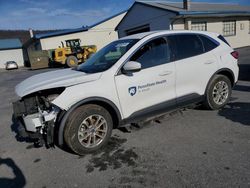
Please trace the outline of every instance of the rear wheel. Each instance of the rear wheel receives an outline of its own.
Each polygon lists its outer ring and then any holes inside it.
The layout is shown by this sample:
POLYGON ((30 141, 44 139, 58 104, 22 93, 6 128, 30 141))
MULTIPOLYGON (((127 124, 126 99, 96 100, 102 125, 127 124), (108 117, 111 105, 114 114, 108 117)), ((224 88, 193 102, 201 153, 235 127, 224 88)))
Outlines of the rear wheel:
POLYGON ((67 56, 66 63, 68 67, 76 67, 78 64, 78 59, 74 56, 69 56, 68 58, 67 56))
POLYGON ((88 153, 93 152, 99 149, 107 143, 111 135, 113 127, 113 122, 111 116, 108 111, 104 108, 97 105, 89 104, 80 107, 73 111, 66 124, 64 132, 64 138, 67 145, 77 154, 82 155, 88 153))
POLYGON ((232 90, 231 82, 230 82, 229 78, 223 75, 215 75, 210 82, 207 88, 204 105, 205 106, 207 110, 208 109, 214 110, 219 109, 223 107, 227 104, 230 99, 232 90))

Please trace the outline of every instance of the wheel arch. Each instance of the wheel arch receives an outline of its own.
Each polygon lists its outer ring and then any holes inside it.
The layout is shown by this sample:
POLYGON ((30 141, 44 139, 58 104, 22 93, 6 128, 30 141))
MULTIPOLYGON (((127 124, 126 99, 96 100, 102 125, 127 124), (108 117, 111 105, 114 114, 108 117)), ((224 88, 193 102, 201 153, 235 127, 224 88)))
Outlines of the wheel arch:
POLYGON ((205 94, 206 94, 209 84, 215 75, 223 75, 229 78, 229 79, 233 88, 234 84, 235 86, 235 77, 233 71, 227 68, 224 68, 217 70, 211 77, 208 82, 206 87, 205 94))
POLYGON ((212 76, 216 75, 221 74, 219 75, 223 75, 227 77, 228 77, 231 83, 232 88, 235 84, 235 77, 233 71, 227 68, 224 68, 219 70, 212 76))
POLYGON ((228 78, 231 84, 232 87, 232 89, 235 84, 235 77, 233 71, 227 68, 224 68, 220 69, 213 74, 209 80, 207 84, 204 96, 205 96, 203 103, 203 105, 205 108, 206 109, 212 110, 221 108, 221 106, 215 106, 212 104, 211 104, 208 93, 209 91, 210 86, 212 82, 215 77, 216 76, 221 75, 219 76, 224 76, 228 78))
POLYGON ((61 119, 59 123, 58 132, 58 145, 61 146, 64 144, 64 139, 63 135, 65 126, 68 118, 71 113, 77 108, 83 105, 88 104, 94 104, 99 105, 106 109, 110 114, 112 118, 114 124, 114 128, 116 128, 118 127, 120 122, 121 122, 121 114, 119 110, 115 104, 111 101, 105 98, 99 97, 91 97, 80 101, 74 105, 67 111, 64 114, 63 112, 63 116, 61 119))

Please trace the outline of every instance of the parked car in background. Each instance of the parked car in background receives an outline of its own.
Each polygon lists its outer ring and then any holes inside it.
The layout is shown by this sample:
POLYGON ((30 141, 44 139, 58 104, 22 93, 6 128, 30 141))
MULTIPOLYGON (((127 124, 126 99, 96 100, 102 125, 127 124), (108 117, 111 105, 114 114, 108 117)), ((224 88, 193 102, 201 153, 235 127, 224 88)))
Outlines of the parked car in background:
POLYGON ((107 143, 111 135, 112 129, 131 123, 137 122, 146 118, 165 113, 173 109, 196 103, 203 104, 207 109, 216 110, 226 105, 230 98, 232 88, 237 81, 239 69, 237 64, 238 54, 216 33, 192 31, 157 31, 133 35, 114 41, 99 51, 83 64, 75 68, 55 71, 37 75, 27 79, 16 86, 16 92, 20 99, 13 104, 14 115, 19 122, 22 135, 42 140, 49 146, 56 143, 60 146, 65 144, 75 152, 80 155, 98 150, 107 143))
POLYGON ((5 65, 6 69, 6 70, 17 69, 18 69, 18 66, 16 62, 14 61, 7 61, 5 65))

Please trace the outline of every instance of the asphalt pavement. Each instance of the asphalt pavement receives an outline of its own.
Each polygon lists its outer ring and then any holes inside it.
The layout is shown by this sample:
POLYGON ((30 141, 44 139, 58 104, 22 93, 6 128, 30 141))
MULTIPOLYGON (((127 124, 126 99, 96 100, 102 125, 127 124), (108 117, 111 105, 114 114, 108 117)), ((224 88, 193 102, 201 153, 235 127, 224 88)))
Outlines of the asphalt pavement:
POLYGON ((129 132, 123 132, 119 130, 115 130, 107 147, 94 154, 80 157, 56 147, 55 149, 35 148, 32 143, 28 143, 16 137, 15 128, 12 124, 12 109, 11 102, 15 101, 14 86, 19 82, 32 75, 47 71, 51 71, 54 69, 47 69, 32 71, 26 69, 10 71, 0 70, 0 77, 0 187, 27 187, 31 188, 80 187, 88 188, 95 187, 127 187, 242 187, 250 187, 250 47, 240 49, 240 72, 239 81, 233 92, 231 101, 224 109, 217 111, 209 111, 194 109, 174 112, 161 119, 146 125, 140 129, 132 127, 129 132))

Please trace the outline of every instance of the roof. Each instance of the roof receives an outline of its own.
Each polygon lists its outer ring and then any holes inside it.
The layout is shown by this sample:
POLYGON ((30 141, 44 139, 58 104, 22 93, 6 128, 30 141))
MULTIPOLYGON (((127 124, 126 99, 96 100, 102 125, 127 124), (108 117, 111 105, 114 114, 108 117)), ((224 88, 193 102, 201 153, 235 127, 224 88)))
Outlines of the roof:
POLYGON ((144 0, 136 0, 132 6, 130 8, 125 16, 116 27, 115 30, 118 30, 119 27, 126 18, 135 5, 140 4, 147 6, 156 8, 172 12, 176 14, 175 18, 179 18, 179 17, 183 18, 190 17, 218 17, 239 16, 250 16, 250 6, 242 6, 238 4, 218 3, 193 2, 189 1, 190 5, 190 9, 188 10, 183 8, 183 2, 170 2, 164 1, 148 0, 142 1, 144 0))
POLYGON ((218 3, 214 3, 194 2, 189 1, 190 5, 190 9, 189 10, 183 9, 183 2, 174 2, 154 1, 137 1, 134 3, 139 3, 147 5, 166 10, 171 11, 177 13, 177 15, 185 15, 183 16, 192 15, 212 15, 210 14, 216 15, 220 14, 233 16, 234 15, 250 15, 250 6, 243 6, 238 4, 218 3))
POLYGON ((0 39, 0 50, 16 49, 18 49, 22 48, 22 45, 19 39, 0 39))
POLYGON ((127 12, 129 10, 125 10, 123 11, 118 13, 114 15, 103 20, 92 25, 88 27, 89 29, 101 24, 109 20, 118 16, 127 12))
POLYGON ((156 33, 158 31, 149 31, 151 32, 146 32, 130 35, 119 39, 119 40, 130 39, 141 39, 152 34, 156 33))
POLYGON ((175 34, 186 33, 184 34, 189 33, 201 34, 217 36, 219 35, 216 33, 204 31, 200 31, 186 30, 159 30, 157 31, 153 31, 140 33, 132 35, 127 36, 119 39, 119 40, 130 39, 140 39, 144 38, 148 36, 153 36, 158 35, 156 36, 162 35, 175 34))
POLYGON ((53 32, 46 33, 40 34, 36 34, 34 37, 34 38, 39 39, 47 38, 51 37, 64 35, 76 33, 81 32, 87 31, 92 28, 105 22, 126 12, 128 11, 126 10, 125 10, 105 19, 90 26, 84 27, 73 29, 69 29, 53 32))

